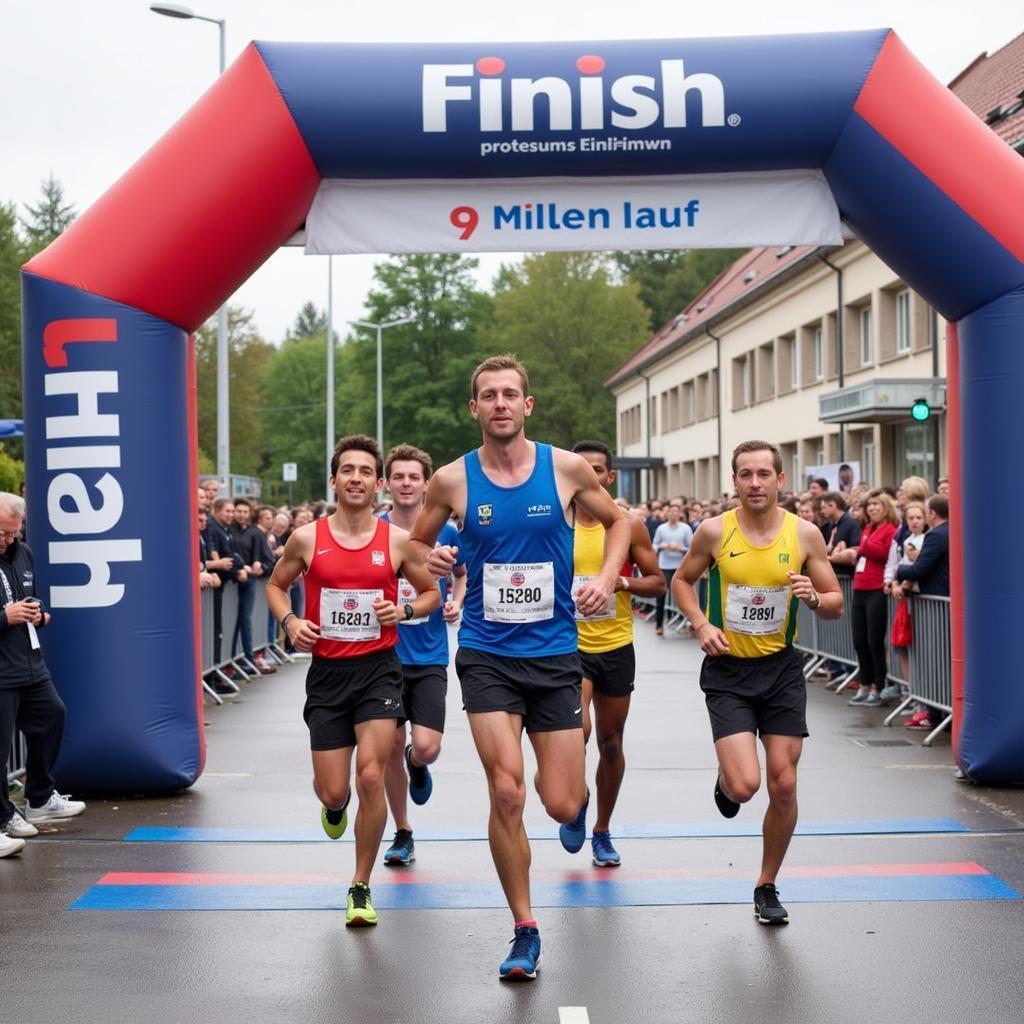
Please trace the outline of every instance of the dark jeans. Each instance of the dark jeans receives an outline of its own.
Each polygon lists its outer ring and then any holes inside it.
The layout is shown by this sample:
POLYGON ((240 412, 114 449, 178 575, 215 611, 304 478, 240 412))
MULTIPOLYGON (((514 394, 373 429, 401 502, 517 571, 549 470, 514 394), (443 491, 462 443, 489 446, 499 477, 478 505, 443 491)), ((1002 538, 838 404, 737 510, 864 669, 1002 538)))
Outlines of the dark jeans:
POLYGON ((6 756, 17 728, 25 735, 27 750, 25 790, 27 802, 36 807, 44 805, 56 788, 51 772, 59 753, 64 732, 65 706, 49 679, 17 689, 0 689, 0 743, 5 755, 5 765, 0 772, 0 824, 5 824, 16 810, 10 799, 7 779, 6 756))
POLYGON ((232 641, 231 654, 235 655, 240 640, 245 656, 251 663, 254 659, 252 625, 252 617, 254 605, 256 583, 252 580, 247 578, 246 582, 237 584, 239 605, 232 641))
POLYGON ((882 688, 886 685, 887 672, 886 651, 887 605, 886 596, 882 590, 854 590, 851 618, 853 639, 859 662, 859 680, 862 686, 882 688))
POLYGON ((213 590, 213 658, 214 664, 219 664, 221 660, 221 655, 223 632, 223 595, 224 587, 228 584, 222 581, 222 585, 213 590))
POLYGON ((676 571, 675 569, 662 569, 666 584, 665 593, 656 598, 655 624, 658 629, 662 628, 663 624, 666 600, 670 596, 672 580, 676 571))
MULTIPOLYGON (((296 581, 291 587, 289 591, 292 612, 298 617, 303 617, 305 604, 304 595, 304 584, 300 581, 296 581)), ((287 631, 284 637, 285 642, 284 646, 285 652, 290 654, 296 652, 288 638, 287 631)))

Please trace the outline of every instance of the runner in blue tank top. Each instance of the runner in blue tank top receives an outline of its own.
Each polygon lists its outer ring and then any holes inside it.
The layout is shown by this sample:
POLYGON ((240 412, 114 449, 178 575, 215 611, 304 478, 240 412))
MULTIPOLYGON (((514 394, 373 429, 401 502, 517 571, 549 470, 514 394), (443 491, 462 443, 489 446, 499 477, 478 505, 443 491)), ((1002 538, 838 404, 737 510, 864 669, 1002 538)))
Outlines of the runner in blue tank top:
MULTIPOLYGON (((416 859, 412 826, 408 816, 407 793, 418 806, 428 802, 434 784, 428 765, 435 763, 440 753, 445 717, 449 655, 447 624, 459 621, 466 585, 466 571, 461 554, 454 568, 454 587, 449 590, 447 580, 438 581, 442 605, 426 617, 399 622, 397 651, 403 673, 403 705, 410 727, 410 742, 406 742, 405 719, 398 719, 394 744, 385 775, 387 798, 396 827, 394 841, 384 855, 384 864, 401 868, 416 859)), ((383 518, 406 530, 411 529, 420 511, 433 465, 429 454, 407 443, 392 447, 385 461, 385 474, 393 508, 383 518)), ((459 533, 450 522, 443 526, 437 542, 443 545, 459 545, 459 533)), ((405 579, 399 579, 399 595, 408 598, 415 593, 405 579)))
POLYGON ((514 919, 515 933, 510 953, 498 971, 507 980, 535 978, 540 949, 539 933, 532 913, 529 876, 530 847, 522 821, 526 792, 521 738, 524 726, 538 759, 536 786, 547 813, 562 824, 559 835, 566 849, 577 853, 587 838, 580 671, 574 608, 589 616, 607 610, 629 549, 629 523, 582 456, 527 440, 523 426, 533 407, 525 368, 512 356, 496 356, 479 365, 472 377, 470 411, 482 428, 482 446, 438 471, 431 481, 423 509, 411 533, 436 578, 446 576, 459 556, 455 546, 433 546, 453 511, 463 524, 460 539, 469 574, 456 665, 473 736, 487 776, 490 798, 489 840, 495 865, 514 919), (570 507, 575 501, 607 530, 604 562, 600 573, 573 594, 573 534, 570 507))

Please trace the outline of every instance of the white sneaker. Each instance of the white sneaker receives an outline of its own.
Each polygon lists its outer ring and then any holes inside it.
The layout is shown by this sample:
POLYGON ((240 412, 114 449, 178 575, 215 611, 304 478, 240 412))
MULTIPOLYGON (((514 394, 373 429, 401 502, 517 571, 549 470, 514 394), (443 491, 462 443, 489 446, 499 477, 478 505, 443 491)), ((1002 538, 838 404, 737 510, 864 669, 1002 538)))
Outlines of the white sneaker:
POLYGON ((0 833, 0 858, 18 853, 25 845, 24 839, 10 837, 3 833, 0 833))
POLYGON ((38 829, 28 822, 16 811, 1 831, 8 836, 15 838, 30 838, 38 835, 38 829))
POLYGON ((26 804, 26 818, 28 823, 36 823, 60 820, 77 816, 85 810, 85 802, 72 800, 67 796, 54 791, 46 803, 41 807, 36 807, 26 804))

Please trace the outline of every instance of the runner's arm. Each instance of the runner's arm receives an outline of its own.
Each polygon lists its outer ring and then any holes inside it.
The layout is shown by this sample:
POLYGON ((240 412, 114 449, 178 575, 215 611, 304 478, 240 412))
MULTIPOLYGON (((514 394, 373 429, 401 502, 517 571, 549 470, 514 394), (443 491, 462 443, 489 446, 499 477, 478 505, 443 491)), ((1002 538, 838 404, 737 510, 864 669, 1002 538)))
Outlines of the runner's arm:
MULTIPOLYGON (((409 534, 392 524, 390 535, 392 562, 397 572, 400 568, 405 577, 417 592, 416 598, 410 603, 413 610, 412 618, 420 618, 428 615, 441 605, 440 591, 436 580, 419 558, 419 547, 412 542, 409 534)), ((397 624, 405 619, 404 607, 398 607, 395 603, 381 600, 374 602, 374 608, 380 623, 388 626, 397 624)))
POLYGON ((295 579, 306 570, 312 555, 314 524, 307 524, 292 533, 284 548, 284 553, 275 566, 267 587, 267 600, 270 610, 282 625, 296 650, 310 651, 319 638, 319 625, 293 614, 288 592, 295 579))
POLYGON ((700 607, 695 585, 709 568, 721 543, 722 527, 720 519, 712 519, 704 522, 697 532, 679 569, 675 572, 672 582, 672 595, 681 611, 693 626, 701 647, 705 654, 712 656, 727 654, 729 650, 728 640, 722 630, 709 621, 700 607))
POLYGON ((803 601, 822 619, 838 619, 843 615, 844 599, 819 530, 811 524, 802 521, 797 528, 801 550, 804 554, 804 563, 801 573, 789 573, 793 596, 803 601))
POLYGON ((436 580, 449 574, 455 566, 457 550, 452 546, 435 547, 437 538, 454 510, 454 487, 452 479, 453 466, 446 466, 436 472, 430 480, 423 505, 409 534, 409 541, 421 563, 427 567, 436 580))
POLYGON ((630 529, 630 541, 629 558, 640 571, 639 577, 622 577, 626 584, 625 588, 629 593, 644 597, 659 597, 665 592, 665 577, 657 562, 657 556, 653 548, 650 537, 643 520, 632 516, 629 521, 630 529))

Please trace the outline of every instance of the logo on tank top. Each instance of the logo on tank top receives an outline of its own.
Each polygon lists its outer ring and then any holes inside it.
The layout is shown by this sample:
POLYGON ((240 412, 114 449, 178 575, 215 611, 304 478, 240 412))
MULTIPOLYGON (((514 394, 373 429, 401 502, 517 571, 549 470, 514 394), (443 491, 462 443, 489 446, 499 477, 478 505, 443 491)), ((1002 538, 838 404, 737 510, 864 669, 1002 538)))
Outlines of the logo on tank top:
POLYGON ((483 526, 490 525, 493 511, 491 503, 477 504, 477 513, 478 525, 483 526))
POLYGON ((790 561, 790 557, 789 553, 780 553, 778 556, 778 560, 780 564, 788 564, 790 561))
POLYGON ((527 517, 545 517, 552 515, 553 507, 551 504, 543 504, 532 504, 527 506, 527 517))
POLYGON ((371 558, 373 566, 385 566, 385 555, 383 551, 379 550, 375 550, 371 552, 371 558))

